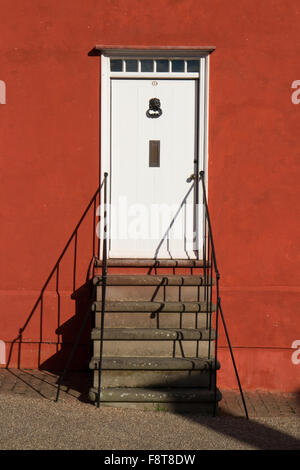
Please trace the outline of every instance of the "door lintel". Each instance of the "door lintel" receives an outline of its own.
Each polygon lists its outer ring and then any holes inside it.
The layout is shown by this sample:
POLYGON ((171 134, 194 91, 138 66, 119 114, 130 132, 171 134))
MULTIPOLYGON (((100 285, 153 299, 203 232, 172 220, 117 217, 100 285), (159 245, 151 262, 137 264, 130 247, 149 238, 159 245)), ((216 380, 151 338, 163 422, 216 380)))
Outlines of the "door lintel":
POLYGON ((156 47, 148 46, 122 46, 118 45, 114 46, 106 45, 96 45, 93 50, 99 55, 112 56, 121 56, 119 55, 134 56, 138 55, 143 57, 156 55, 158 56, 195 57, 199 57, 211 54, 217 48, 214 46, 154 46, 156 47))

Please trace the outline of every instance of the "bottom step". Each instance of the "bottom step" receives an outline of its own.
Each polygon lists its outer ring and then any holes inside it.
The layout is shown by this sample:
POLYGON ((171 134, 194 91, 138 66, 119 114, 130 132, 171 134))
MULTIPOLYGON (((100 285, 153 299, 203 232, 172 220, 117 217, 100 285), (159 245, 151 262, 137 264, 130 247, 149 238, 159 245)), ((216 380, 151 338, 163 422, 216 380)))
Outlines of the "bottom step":
MULTIPOLYGON (((106 388, 101 390, 100 399, 101 405, 114 407, 137 408, 147 410, 182 412, 195 412, 203 414, 213 414, 215 410, 214 401, 215 403, 215 394, 214 390, 194 388, 186 389, 166 389, 120 388, 106 388)), ((92 387, 89 392, 89 397, 91 401, 96 402, 98 395, 98 390, 92 387)), ((221 400, 222 396, 219 390, 217 390, 216 399, 217 404, 221 400)))

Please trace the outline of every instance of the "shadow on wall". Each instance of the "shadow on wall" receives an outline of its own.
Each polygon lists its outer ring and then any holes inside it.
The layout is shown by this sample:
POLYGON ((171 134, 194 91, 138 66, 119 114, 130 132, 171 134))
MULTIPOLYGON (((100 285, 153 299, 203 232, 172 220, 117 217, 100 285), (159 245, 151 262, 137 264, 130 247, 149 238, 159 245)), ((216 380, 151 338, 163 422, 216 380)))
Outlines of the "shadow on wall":
MULTIPOLYGON (((29 355, 31 364, 35 364, 39 369, 60 370, 64 368, 66 359, 76 337, 79 326, 89 304, 91 293, 91 284, 90 279, 95 258, 99 257, 99 241, 96 236, 97 208, 100 202, 101 185, 96 191, 84 211, 45 282, 35 303, 23 325, 19 328, 17 336, 12 341, 8 350, 6 368, 15 367, 24 368, 29 355), (75 301, 75 317, 74 314, 74 299, 75 301), (49 358, 54 351, 53 357, 49 358)), ((89 348, 90 339, 84 334, 74 362, 76 368, 85 368, 90 354, 89 348)))
MULTIPOLYGON (((54 373, 61 370, 65 367, 71 352, 72 347, 75 342, 78 332, 80 329, 88 310, 93 289, 92 280, 88 280, 85 284, 75 291, 70 297, 75 301, 75 315, 59 326, 55 332, 61 339, 60 348, 54 355, 42 362, 40 368, 54 373)), ((92 354, 90 336, 91 336, 92 320, 92 315, 90 315, 81 337, 80 343, 75 351, 75 354, 70 365, 70 370, 84 370, 88 369, 88 365, 92 354)))

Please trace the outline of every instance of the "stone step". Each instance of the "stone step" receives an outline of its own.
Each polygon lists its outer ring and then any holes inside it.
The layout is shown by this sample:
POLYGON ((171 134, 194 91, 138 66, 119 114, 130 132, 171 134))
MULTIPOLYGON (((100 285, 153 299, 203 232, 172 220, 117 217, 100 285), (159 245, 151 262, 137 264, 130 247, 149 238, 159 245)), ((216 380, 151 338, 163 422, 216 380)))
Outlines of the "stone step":
MULTIPOLYGON (((105 340, 103 343, 103 356, 116 356, 123 357, 142 356, 151 358, 152 357, 180 357, 208 357, 209 353, 212 357, 214 352, 213 343, 208 341, 180 341, 174 340, 170 341, 152 340, 142 340, 138 341, 128 340, 119 341, 113 340, 105 340)), ((100 341, 93 341, 93 355, 97 358, 100 354, 100 341)))
MULTIPOLYGON (((137 274, 133 275, 121 275, 107 275, 106 282, 106 286, 206 286, 214 284, 214 279, 209 278, 202 275, 141 275, 137 274)), ((102 285, 102 276, 94 276, 93 283, 98 285, 102 285)))
MULTIPOLYGON (((213 370, 137 370, 107 370, 105 369, 101 371, 101 387, 134 387, 171 388, 169 387, 177 388, 196 387, 207 388, 211 386, 215 383, 215 374, 213 370)), ((93 387, 98 388, 99 373, 98 370, 93 370, 93 387)))
MULTIPOLYGON (((207 359, 206 357, 192 358, 194 357, 180 358, 156 357, 122 357, 113 356, 109 357, 103 357, 102 362, 102 370, 164 370, 168 371, 173 370, 184 370, 188 371, 203 370, 212 370, 221 368, 219 362, 215 363, 215 359, 207 359)), ((90 362, 89 367, 91 369, 98 369, 99 365, 99 357, 93 357, 90 362)))
MULTIPOLYGON (((179 302, 202 302, 210 298, 210 294, 211 286, 155 286, 143 285, 122 286, 108 285, 106 288, 106 301, 134 301, 179 302)), ((102 296, 102 286, 97 286, 96 300, 101 302, 102 296)))
MULTIPOLYGON (((194 340, 201 341, 215 340, 215 329, 200 328, 199 329, 187 328, 183 329, 177 328, 178 329, 156 328, 108 328, 104 329, 103 338, 105 340, 133 340, 137 341, 152 340, 161 340, 170 341, 179 340, 190 341, 194 340)), ((101 336, 101 329, 97 328, 92 329, 91 338, 93 340, 100 340, 101 336)))
MULTIPOLYGON (((105 302, 105 312, 150 312, 154 313, 163 312, 202 312, 215 311, 216 307, 213 303, 211 306, 211 311, 208 304, 204 301, 200 302, 168 302, 146 301, 112 301, 110 300, 105 302)), ((97 301, 93 303, 92 308, 93 311, 97 312, 101 311, 102 307, 102 301, 97 301)))
MULTIPOLYGON (((212 390, 200 388, 167 388, 163 389, 133 388, 116 388, 113 387, 101 389, 100 398, 102 403, 106 402, 115 403, 156 403, 183 403, 187 404, 192 403, 214 403, 215 397, 215 393, 213 389, 212 390)), ((95 387, 90 389, 89 395, 90 401, 97 401, 98 391, 95 387)), ((219 390, 217 390, 216 400, 220 402, 222 396, 219 390)))
MULTIPOLYGON (((215 407, 215 396, 214 389, 216 369, 220 369, 220 364, 213 358, 214 350, 215 331, 209 327, 213 319, 212 313, 216 310, 216 306, 205 299, 210 298, 214 279, 207 279, 203 274, 204 263, 200 260, 188 260, 108 259, 109 273, 106 280, 107 284, 104 320, 101 379, 101 404, 105 406, 147 409, 154 409, 212 414, 215 407)), ((95 327, 92 331, 93 353, 89 366, 93 371, 93 386, 89 391, 90 401, 97 401, 99 379, 102 297, 101 260, 93 280, 97 288, 96 300, 91 307, 94 312, 95 327)), ((217 401, 221 400, 221 393, 217 391, 217 401)))
MULTIPOLYGON (((107 312, 104 317, 105 328, 111 328, 118 327, 123 328, 127 327, 138 328, 208 328, 211 315, 211 313, 190 313, 186 312, 182 313, 178 312, 160 312, 156 313, 142 312, 136 312, 132 313, 128 312, 107 312)), ((95 312, 94 316, 96 328, 101 328, 101 320, 102 316, 101 312, 95 312)))
MULTIPOLYGON (((105 401, 101 403, 101 407, 106 407, 131 409, 135 409, 144 411, 165 412, 176 413, 174 414, 194 415, 196 414, 200 416, 214 416, 214 413, 218 414, 218 402, 215 408, 213 402, 204 403, 196 402, 195 403, 191 402, 187 403, 169 402, 161 403, 163 402, 113 402, 105 401)), ((93 389, 90 389, 90 399, 92 402, 96 402, 96 396, 93 391, 93 389)))
MULTIPOLYGON (((107 260, 107 265, 110 267, 151 267, 153 268, 158 267, 184 268, 203 267, 204 265, 204 260, 188 259, 139 259, 141 258, 123 259, 111 258, 107 260)), ((102 260, 96 260, 95 265, 97 267, 102 267, 102 260)))

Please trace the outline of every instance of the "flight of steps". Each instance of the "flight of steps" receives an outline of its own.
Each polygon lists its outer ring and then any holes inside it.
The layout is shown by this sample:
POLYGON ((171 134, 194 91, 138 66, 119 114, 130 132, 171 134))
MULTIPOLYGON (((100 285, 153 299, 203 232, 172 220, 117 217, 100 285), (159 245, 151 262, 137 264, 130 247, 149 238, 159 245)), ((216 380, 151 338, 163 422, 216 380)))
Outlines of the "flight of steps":
MULTIPOLYGON (((103 349, 101 379, 101 405, 131 407, 146 409, 213 414, 215 398, 214 379, 215 360, 213 356, 215 333, 211 326, 215 308, 213 304, 210 313, 205 297, 209 292, 210 287, 205 287, 202 260, 123 260, 109 259, 108 268, 103 337, 103 349)), ((93 305, 94 317, 94 326, 91 337, 93 344, 93 356, 90 362, 90 367, 93 371, 93 385, 89 393, 90 401, 97 402, 98 386, 101 330, 102 286, 101 270, 99 265, 99 274, 94 279, 97 289, 96 300, 93 305)), ((221 400, 221 393, 217 391, 216 400, 221 400)))

